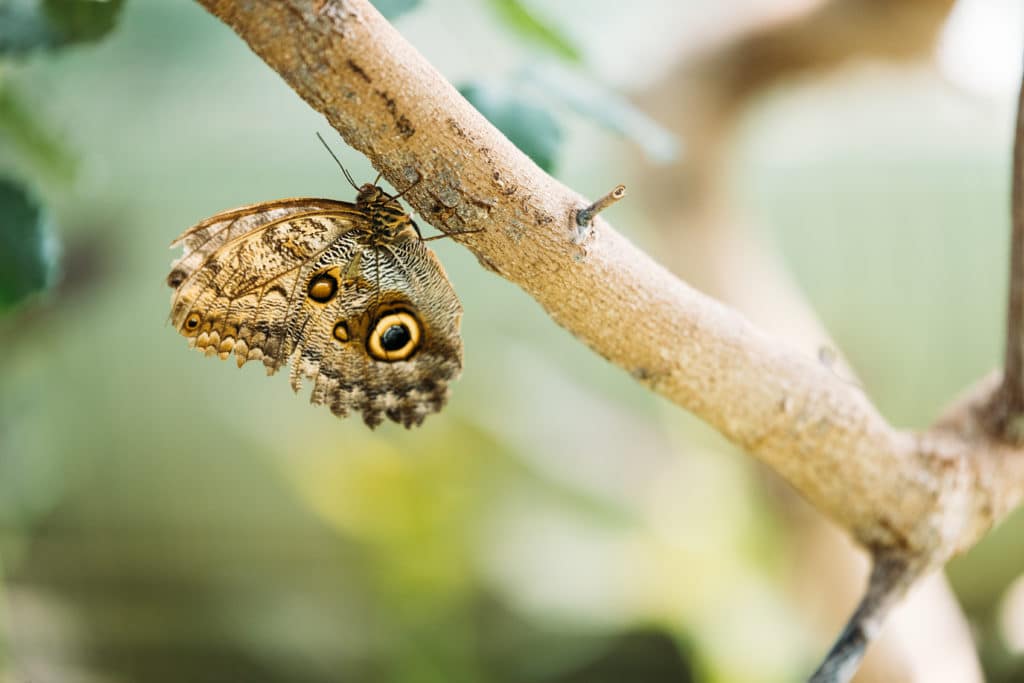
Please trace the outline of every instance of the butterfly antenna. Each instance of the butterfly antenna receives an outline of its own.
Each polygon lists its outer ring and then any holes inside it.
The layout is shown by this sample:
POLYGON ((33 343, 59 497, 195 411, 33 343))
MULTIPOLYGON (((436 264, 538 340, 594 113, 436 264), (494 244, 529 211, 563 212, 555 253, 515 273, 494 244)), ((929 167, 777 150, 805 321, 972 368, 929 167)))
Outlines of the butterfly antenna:
POLYGON ((343 165, 337 156, 326 142, 319 132, 315 134, 325 148, 337 164, 352 187, 358 191, 359 187, 355 182, 351 175, 343 165))
POLYGON ((382 176, 382 172, 378 172, 378 174, 375 178, 372 184, 376 186, 379 182, 382 176))
POLYGON ((416 178, 418 179, 406 188, 397 194, 391 197, 392 199, 397 200, 405 195, 411 190, 417 186, 422 179, 422 176, 416 178))

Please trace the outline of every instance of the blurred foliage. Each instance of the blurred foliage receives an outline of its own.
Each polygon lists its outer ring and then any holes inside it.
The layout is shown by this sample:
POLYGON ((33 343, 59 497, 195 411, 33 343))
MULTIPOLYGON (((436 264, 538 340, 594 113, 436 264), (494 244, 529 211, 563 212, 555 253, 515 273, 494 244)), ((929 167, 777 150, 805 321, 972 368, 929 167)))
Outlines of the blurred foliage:
MULTIPOLYGON (((57 243, 46 212, 35 199, 30 199, 26 190, 10 181, 0 180, 0 314, 53 283, 56 266, 57 243)), ((0 5, 0 60, 38 50, 52 49, 99 40, 114 28, 124 0, 1 0, 0 5)), ((71 153, 46 128, 38 115, 15 88, 11 77, 4 69, 7 63, 0 61, 0 152, 6 157, 16 157, 17 161, 3 165, 27 168, 66 183, 74 176, 74 162, 71 153)))
POLYGON ((56 249, 46 214, 24 188, 0 177, 0 316, 31 295, 43 290, 51 281, 56 265, 56 249))
POLYGON ((638 145, 651 160, 662 164, 678 160, 680 144, 676 136, 643 113, 624 97, 586 77, 578 71, 573 71, 550 64, 528 66, 515 79, 523 86, 537 90, 545 102, 559 102, 584 117, 638 145))
POLYGON ((120 0, 1 0, 0 5, 0 55, 20 54, 41 48, 55 48, 77 43, 94 41, 106 35, 115 26, 124 1, 120 0))
POLYGON ((372 0, 372 4, 378 9, 385 18, 392 21, 420 5, 420 0, 372 0))
POLYGON ((554 171, 563 136, 561 126, 547 108, 536 102, 529 102, 502 82, 492 83, 474 83, 461 86, 458 91, 515 145, 548 173, 554 171))
POLYGON ((516 146, 547 172, 553 172, 563 151, 564 136, 556 105, 571 109, 584 118, 638 145, 649 158, 659 163, 667 163, 678 158, 679 142, 673 134, 642 113, 626 100, 577 71, 572 71, 547 63, 528 66, 509 77, 465 84, 459 88, 460 93, 516 146))
POLYGON ((554 170, 563 148, 559 105, 640 146, 648 157, 662 164, 677 159, 679 144, 675 136, 610 88, 601 85, 584 64, 582 55, 567 37, 558 22, 541 20, 529 5, 515 0, 482 0, 492 8, 500 26, 506 33, 522 38, 539 48, 529 53, 524 66, 499 78, 472 81, 463 85, 459 91, 518 147, 546 171, 554 170), (544 57, 557 56, 557 62, 544 57))
MULTIPOLYGON (((445 411, 411 434, 388 426, 372 433, 289 396, 284 378, 199 357, 166 325, 168 244, 183 228, 220 209, 281 196, 335 196, 349 191, 310 135, 324 123, 233 35, 193 2, 136 1, 125 4, 119 27, 98 49, 64 50, 6 63, 0 90, 0 164, 45 199, 66 246, 59 286, 0 320, 0 553, 6 578, 0 598, 0 674, 23 680, 581 683, 625 680, 782 683, 803 674, 835 634, 816 630, 793 597, 793 529, 787 509, 763 474, 706 428, 656 398, 577 344, 522 294, 445 240, 434 243, 465 304, 466 369, 445 411)), ((739 143, 741 206, 771 229, 777 248, 886 414, 901 424, 924 425, 949 397, 997 362, 1003 282, 993 269, 1005 249, 1006 148, 980 107, 957 105, 946 84, 917 81, 900 72, 889 89, 818 92, 756 112, 739 143)), ((660 29, 685 42, 701 23, 663 18, 700 3, 548 4, 542 21, 527 4, 433 1, 410 13, 412 2, 377 3, 428 58, 467 87, 467 96, 521 145, 573 187, 608 188, 614 182, 655 184, 659 172, 618 157, 621 148, 591 121, 636 141, 652 159, 666 158, 678 145, 601 83, 616 83, 570 35, 591 35, 635 72, 657 69, 644 49, 660 29), (545 60, 578 60, 569 71, 545 60)), ((1022 659, 1002 648, 992 615, 1007 583, 1023 570, 1019 514, 951 568, 957 590, 976 622, 992 680, 1014 681, 1022 659)), ((649 224, 641 203, 623 202, 623 223, 640 243, 669 226, 649 224)), ((0 0, 0 36, 16 8, 38 10, 42 3, 0 0)), ((374 177, 366 161, 350 151, 342 158, 358 177, 374 177)))
POLYGON ((65 183, 70 182, 74 175, 75 161, 72 154, 43 123, 11 82, 0 81, 0 152, 6 151, 11 156, 16 156, 24 166, 37 170, 43 174, 65 183))
POLYGON ((539 17, 533 9, 519 0, 485 0, 498 16, 505 27, 515 34, 558 57, 571 62, 580 62, 582 57, 579 51, 572 43, 554 24, 539 17))

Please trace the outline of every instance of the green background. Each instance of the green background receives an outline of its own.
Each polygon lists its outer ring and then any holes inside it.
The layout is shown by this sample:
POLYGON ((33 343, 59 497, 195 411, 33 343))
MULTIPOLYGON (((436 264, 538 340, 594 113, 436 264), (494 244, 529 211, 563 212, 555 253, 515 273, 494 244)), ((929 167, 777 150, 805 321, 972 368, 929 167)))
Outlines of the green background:
MULTIPOLYGON (((132 0, 108 40, 25 58, 2 75, 67 159, 40 161, 11 141, 0 142, 0 172, 28 183, 50 208, 63 251, 60 284, 0 321, 0 555, 3 567, 1 663, 15 680, 276 681, 790 681, 809 670, 832 638, 798 605, 790 578, 797 539, 775 480, 694 419, 649 393, 574 340, 515 286, 481 269, 469 252, 445 240, 433 243, 464 303, 465 370, 445 411, 410 433, 390 423, 374 432, 291 395, 284 378, 201 357, 167 325, 169 242, 192 223, 223 208, 302 194, 351 199, 351 190, 313 135, 326 134, 358 181, 377 174, 228 30, 193 3, 132 0)), ((772 95, 745 120, 735 154, 737 209, 773 245, 886 416, 900 426, 925 426, 956 394, 999 363, 1004 301, 1011 110, 1007 101, 969 101, 928 67, 857 68, 772 95)), ((500 77, 545 51, 510 36, 497 14, 476 3, 432 2, 398 20, 402 32, 454 82, 500 77)), ((977 632, 991 680, 1010 680, 1019 663, 1004 652, 996 617, 1005 588, 1024 568, 1019 513, 949 569, 977 632)), ((628 60, 668 60, 649 45, 677 28, 646 24, 662 14, 682 23, 674 3, 640 2, 626 18, 619 3, 601 2, 587 23, 568 23, 573 8, 555 9, 553 18, 599 78, 625 85, 628 60), (616 65, 595 37, 620 43, 616 65)), ((620 183, 640 187, 663 170, 636 160, 635 147, 583 118, 564 115, 557 176, 593 197, 620 183)), ((639 244, 654 245, 661 229, 628 197, 608 217, 639 244)))

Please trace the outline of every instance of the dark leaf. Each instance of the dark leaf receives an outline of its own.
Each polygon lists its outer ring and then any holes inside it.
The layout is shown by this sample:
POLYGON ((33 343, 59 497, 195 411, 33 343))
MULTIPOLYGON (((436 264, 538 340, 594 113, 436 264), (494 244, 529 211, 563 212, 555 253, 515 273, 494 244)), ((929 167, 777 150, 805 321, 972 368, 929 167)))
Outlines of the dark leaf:
POLYGON ((55 269, 56 249, 45 213, 23 188, 7 180, 0 179, 0 313, 8 311, 32 294, 44 290, 50 283, 55 269))
POLYGON ((640 146, 648 157, 660 163, 668 163, 678 159, 681 145, 677 137, 635 107, 625 98, 611 90, 574 71, 548 64, 528 68, 519 76, 523 83, 537 88, 547 101, 559 101, 582 116, 630 140, 640 146))
POLYGON ((487 0, 506 27, 525 39, 571 62, 581 62, 581 54, 568 38, 563 35, 555 28, 536 16, 532 11, 519 0, 487 0))
POLYGON ((576 671, 566 674, 555 679, 559 683, 611 683, 630 680, 643 681, 647 683, 692 683, 697 680, 692 664, 670 633, 654 628, 641 628, 618 635, 610 641, 602 654, 576 671))
POLYGON ((392 21, 415 8, 420 4, 420 0, 371 0, 376 9, 388 20, 392 21))
POLYGON ((549 111, 536 104, 530 102, 506 87, 493 84, 481 84, 475 83, 460 87, 461 94, 511 141, 543 169, 549 173, 553 170, 563 137, 561 127, 549 111))
POLYGON ((115 25, 124 0, 0 0, 0 55, 21 54, 37 48, 55 48, 71 44, 97 40, 108 33, 115 25))

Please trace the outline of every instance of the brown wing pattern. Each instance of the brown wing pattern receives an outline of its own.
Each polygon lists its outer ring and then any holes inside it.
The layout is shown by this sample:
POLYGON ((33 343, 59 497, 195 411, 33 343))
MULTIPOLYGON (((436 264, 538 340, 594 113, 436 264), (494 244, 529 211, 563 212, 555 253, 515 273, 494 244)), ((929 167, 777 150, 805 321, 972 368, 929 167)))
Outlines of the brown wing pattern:
POLYGON ((343 417, 354 411, 361 411, 364 422, 373 427, 385 417, 408 426, 421 423, 426 416, 441 409, 447 401, 450 383, 460 375, 462 363, 462 344, 459 330, 462 308, 436 256, 417 239, 408 239, 396 244, 367 248, 361 259, 362 266, 356 279, 348 282, 345 297, 339 299, 339 306, 326 312, 308 328, 308 337, 293 365, 292 384, 297 389, 303 377, 315 380, 310 402, 328 405, 336 415, 343 417), (375 325, 394 311, 409 313, 419 327, 420 341, 414 353, 406 359, 383 362, 368 350, 375 325), (349 331, 349 341, 341 342, 332 335, 332 326, 344 321, 349 331))
POLYGON ((171 323, 196 346, 208 354, 227 358, 233 351, 240 366, 248 360, 262 360, 271 374, 285 363, 296 342, 288 336, 290 304, 297 296, 302 276, 312 260, 330 249, 344 233, 359 227, 362 216, 352 206, 341 202, 311 199, 267 203, 220 214, 191 228, 172 244, 184 246, 184 255, 173 264, 167 283, 176 290, 172 296, 171 323))
POLYGON ((171 321, 194 347, 225 359, 234 352, 239 366, 250 360, 261 360, 271 375, 290 360, 292 388, 300 389, 303 377, 314 380, 310 402, 327 405, 339 417, 358 410, 371 428, 387 417, 408 427, 422 422, 425 416, 441 409, 448 398, 448 384, 461 372, 462 346, 458 331, 462 308, 436 256, 410 231, 381 240, 362 207, 338 201, 300 198, 259 204, 218 214, 188 230, 171 245, 184 247, 167 280, 173 289, 171 321))

